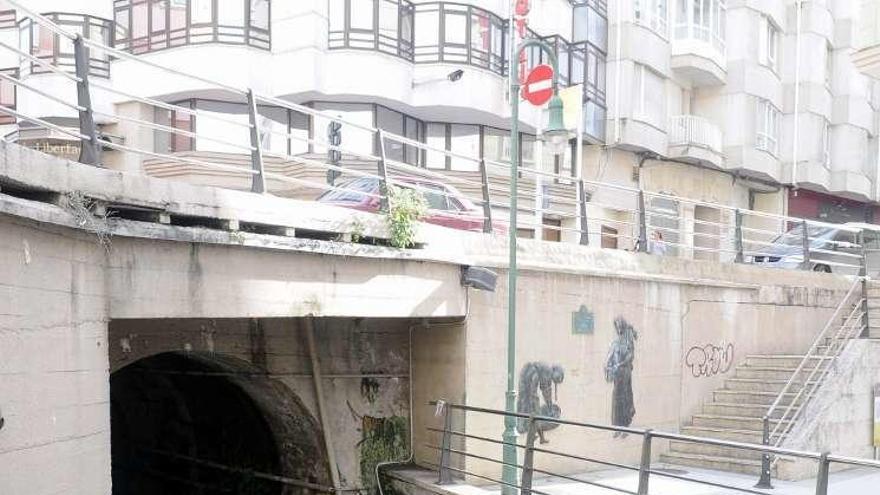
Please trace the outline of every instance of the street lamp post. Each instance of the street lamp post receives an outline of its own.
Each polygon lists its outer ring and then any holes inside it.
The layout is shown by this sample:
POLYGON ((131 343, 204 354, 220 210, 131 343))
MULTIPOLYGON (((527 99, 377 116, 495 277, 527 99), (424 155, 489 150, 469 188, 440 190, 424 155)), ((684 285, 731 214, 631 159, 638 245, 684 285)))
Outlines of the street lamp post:
POLYGON ((511 82, 510 93, 511 115, 511 125, 510 150, 511 155, 510 184, 509 256, 508 289, 507 385, 506 400, 506 414, 504 422, 503 442, 502 495, 516 495, 515 486, 517 485, 516 418, 509 414, 516 412, 515 369, 516 345, 516 293, 517 271, 517 188, 519 168, 521 159, 519 133, 519 112, 520 84, 518 71, 514 64, 525 49, 535 46, 547 54, 553 71, 552 81, 553 95, 549 103, 549 123, 543 134, 543 138, 554 154, 558 154, 568 143, 568 133, 563 122, 563 105, 558 93, 558 64, 556 55, 548 44, 536 39, 528 39, 519 44, 515 52, 511 54, 509 70, 511 82))

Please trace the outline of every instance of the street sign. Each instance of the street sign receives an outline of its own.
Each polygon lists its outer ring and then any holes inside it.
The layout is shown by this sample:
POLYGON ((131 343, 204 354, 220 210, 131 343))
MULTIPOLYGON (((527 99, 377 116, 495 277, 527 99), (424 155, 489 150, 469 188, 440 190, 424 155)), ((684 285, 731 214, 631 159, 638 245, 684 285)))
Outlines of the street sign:
POLYGON ((543 64, 535 67, 529 74, 523 84, 522 93, 523 98, 536 106, 540 106, 549 101, 553 94, 552 82, 553 74, 553 70, 551 66, 543 64))

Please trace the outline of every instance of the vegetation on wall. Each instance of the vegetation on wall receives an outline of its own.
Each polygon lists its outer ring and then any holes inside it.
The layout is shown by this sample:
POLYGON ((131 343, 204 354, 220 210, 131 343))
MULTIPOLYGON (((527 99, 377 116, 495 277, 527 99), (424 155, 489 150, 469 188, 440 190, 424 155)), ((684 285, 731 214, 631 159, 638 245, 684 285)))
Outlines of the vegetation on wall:
POLYGON ((381 463, 399 461, 408 457, 408 421, 406 417, 394 416, 380 418, 363 416, 362 439, 359 444, 361 481, 364 492, 370 495, 379 495, 376 477, 376 466, 381 463))
POLYGON ((419 192, 409 188, 389 186, 388 191, 389 207, 385 214, 388 227, 390 231, 390 244, 395 247, 404 249, 414 246, 417 232, 418 222, 425 217, 428 207, 424 196, 419 192))

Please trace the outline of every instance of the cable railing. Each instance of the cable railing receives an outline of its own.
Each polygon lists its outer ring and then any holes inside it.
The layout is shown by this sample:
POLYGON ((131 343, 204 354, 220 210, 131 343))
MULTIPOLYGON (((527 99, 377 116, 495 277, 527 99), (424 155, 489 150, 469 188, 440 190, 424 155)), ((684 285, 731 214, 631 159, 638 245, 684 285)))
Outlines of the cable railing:
MULTIPOLYGON (((860 277, 855 280, 826 323, 815 339, 791 376, 779 392, 763 417, 763 444, 776 447, 781 446, 788 437, 797 421, 830 372, 834 363, 853 339, 863 336, 867 326, 867 299, 866 278, 860 277)), ((761 476, 758 487, 771 487, 771 471, 778 458, 771 458, 771 452, 765 452, 762 458, 761 476)))
POLYGON ((584 179, 575 170, 570 174, 526 166, 519 167, 517 225, 513 226, 500 219, 509 216, 511 162, 445 149, 325 111, 169 67, 67 31, 63 27, 23 6, 21 0, 6 0, 48 30, 73 42, 78 68, 74 75, 2 42, 0 46, 67 78, 72 85, 70 94, 56 94, 4 73, 2 78, 79 114, 79 130, 71 130, 43 118, 0 106, 0 112, 63 134, 81 142, 81 162, 99 166, 101 150, 140 156, 146 170, 167 170, 166 164, 214 170, 233 177, 257 193, 274 192, 303 199, 315 199, 334 190, 349 201, 361 201, 363 208, 377 212, 388 208, 390 187, 405 187, 424 194, 433 212, 425 221, 492 234, 515 228, 535 233, 549 232, 581 245, 598 245, 676 257, 710 258, 716 261, 858 273, 863 259, 857 229, 684 198, 666 193, 584 179), (242 107, 246 116, 217 112, 137 94, 113 86, 109 80, 89 81, 87 50, 99 50, 116 59, 143 65, 170 76, 186 78, 223 95, 224 102, 242 107), (336 125, 354 138, 343 144, 330 135, 306 134, 271 124, 263 109, 273 108, 317 122, 336 125), (135 102, 181 117, 169 122, 152 121, 91 104, 92 89, 101 89, 101 96, 135 102), (99 133, 94 117, 153 132, 169 142, 165 148, 153 143, 117 142, 99 133), (414 164, 401 155, 390 155, 390 149, 411 149, 416 157, 430 154, 473 165, 467 171, 428 168, 414 164), (217 125, 195 125, 195 119, 209 119, 217 125), (280 139, 283 146, 272 146, 272 139, 280 139), (851 242, 837 239, 852 233, 851 242), (212 144, 225 151, 212 151, 212 144))
POLYGON ((700 437, 649 429, 583 422, 451 403, 441 400, 429 403, 442 425, 425 428, 438 440, 438 444, 426 443, 424 447, 437 453, 437 462, 421 462, 437 470, 439 485, 449 485, 468 476, 519 491, 520 495, 550 495, 534 482, 536 474, 571 483, 577 486, 591 486, 612 492, 633 495, 649 495, 653 480, 663 478, 742 493, 761 495, 768 493, 733 481, 724 481, 712 476, 660 468, 654 464, 656 441, 673 441, 761 453, 766 456, 781 456, 817 462, 815 495, 827 495, 832 465, 880 469, 880 461, 783 448, 778 446, 700 437), (540 431, 563 429, 568 436, 579 433, 611 433, 617 437, 633 436, 640 444, 638 465, 620 461, 620 451, 636 445, 620 445, 614 459, 603 459, 590 450, 597 442, 574 442, 579 446, 577 451, 553 449, 543 443, 537 444, 540 431), (484 423, 487 417, 497 417, 500 429, 503 418, 520 422, 526 439, 510 442, 501 439, 500 430, 496 438, 467 432, 458 425, 484 423), (598 466, 635 473, 634 483, 622 482, 619 473, 604 479, 591 479, 571 474, 581 468, 583 473, 598 466), (517 475, 513 481, 492 475, 500 468, 513 468, 517 475), (519 461, 507 459, 494 449, 515 447, 519 461), (561 458, 570 461, 564 467, 554 468, 553 460, 561 458), (472 422, 468 415, 477 416, 472 422))

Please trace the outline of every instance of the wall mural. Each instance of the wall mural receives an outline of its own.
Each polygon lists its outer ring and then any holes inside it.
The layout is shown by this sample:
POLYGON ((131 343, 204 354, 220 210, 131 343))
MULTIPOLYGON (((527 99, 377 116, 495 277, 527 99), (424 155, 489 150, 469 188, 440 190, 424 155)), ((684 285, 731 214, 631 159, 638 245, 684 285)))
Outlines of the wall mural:
MULTIPOLYGON (((617 317, 614 322, 616 336, 610 348, 605 368, 606 382, 613 383, 612 406, 612 424, 616 426, 630 426, 636 413, 632 387, 632 375, 635 352, 635 342, 638 338, 638 334, 631 324, 621 317, 617 317)), ((614 438, 626 435, 615 431, 614 438)))
POLYGON ((734 360, 734 345, 731 343, 722 343, 720 345, 708 344, 701 346, 694 346, 690 348, 685 357, 685 365, 689 367, 693 376, 697 378, 702 377, 710 377, 720 374, 727 373, 732 367, 734 360))
MULTIPOLYGON (((561 409, 558 404, 558 386, 564 379, 564 368, 559 365, 551 365, 541 362, 528 362, 521 370, 519 380, 519 389, 517 399, 517 413, 556 418, 561 418, 561 409)), ((545 432, 557 428, 558 424, 538 421, 537 426, 537 433, 542 444, 550 442, 545 438, 545 432)), ((517 431, 521 434, 528 432, 528 419, 518 418, 517 425, 517 431)))

